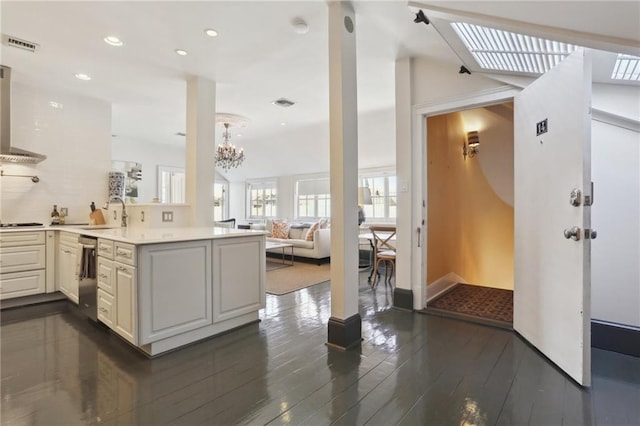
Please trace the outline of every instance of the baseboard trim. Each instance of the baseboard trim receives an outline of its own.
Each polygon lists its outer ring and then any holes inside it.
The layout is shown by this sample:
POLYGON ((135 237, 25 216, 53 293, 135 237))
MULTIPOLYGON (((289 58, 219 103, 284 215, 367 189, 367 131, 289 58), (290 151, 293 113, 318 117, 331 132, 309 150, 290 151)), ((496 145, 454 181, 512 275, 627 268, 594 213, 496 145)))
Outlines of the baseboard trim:
POLYGON ((614 323, 598 320, 591 320, 591 346, 602 349, 633 356, 640 357, 640 328, 614 323))
POLYGON ((405 289, 396 287, 395 289, 394 287, 393 304, 394 308, 403 310, 412 311, 413 309, 413 291, 410 289, 405 289))
POLYGON ((457 283, 467 284, 467 281, 458 275, 452 272, 451 272, 439 278, 430 284, 427 285, 427 297, 425 305, 430 301, 438 297, 447 291, 457 283))
POLYGON ((330 317, 328 324, 328 337, 327 346, 335 349, 346 350, 358 346, 362 342, 361 331, 361 325, 362 321, 359 312, 346 319, 342 319, 334 317, 330 317))

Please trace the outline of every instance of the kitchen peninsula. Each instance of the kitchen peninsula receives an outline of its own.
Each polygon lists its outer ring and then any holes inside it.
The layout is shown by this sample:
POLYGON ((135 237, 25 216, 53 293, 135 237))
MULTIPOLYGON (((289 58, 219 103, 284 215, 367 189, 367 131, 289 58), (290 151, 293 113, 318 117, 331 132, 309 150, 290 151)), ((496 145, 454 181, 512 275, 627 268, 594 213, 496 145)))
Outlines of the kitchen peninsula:
MULTIPOLYGON (((98 227, 71 227, 59 228, 45 227, 38 229, 2 231, 0 237, 3 243, 22 234, 39 234, 53 236, 59 245, 78 236, 97 238, 97 319, 150 357, 258 320, 258 310, 265 305, 265 232, 215 228, 141 228, 137 227, 102 229, 98 227)), ((56 289, 64 285, 65 275, 56 271, 56 289)), ((63 252, 56 248, 54 253, 63 252)), ((60 262, 52 262, 56 267, 60 262)))

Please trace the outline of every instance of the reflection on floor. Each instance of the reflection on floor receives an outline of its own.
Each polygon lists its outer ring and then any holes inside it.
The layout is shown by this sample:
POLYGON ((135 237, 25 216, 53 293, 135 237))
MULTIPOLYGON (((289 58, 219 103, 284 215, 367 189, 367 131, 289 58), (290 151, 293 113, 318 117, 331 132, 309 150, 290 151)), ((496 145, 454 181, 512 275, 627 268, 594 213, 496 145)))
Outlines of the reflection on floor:
POLYGON ((632 425, 640 418, 640 359, 593 349, 593 387, 588 390, 582 389, 511 331, 435 316, 391 309, 392 294, 386 286, 368 287, 366 271, 360 278, 359 299, 363 341, 360 348, 344 352, 331 350, 325 345, 331 308, 330 286, 327 282, 282 296, 267 296, 267 306, 261 313, 262 321, 151 360, 145 358, 113 334, 76 315, 65 301, 49 311, 25 308, 2 312, 0 359, 1 424, 69 425, 256 424, 422 424, 455 425, 463 424, 632 425))
POLYGON ((428 303, 426 312, 456 318, 463 319, 483 324, 492 325, 512 330, 513 324, 513 291, 459 283, 440 296, 428 303))

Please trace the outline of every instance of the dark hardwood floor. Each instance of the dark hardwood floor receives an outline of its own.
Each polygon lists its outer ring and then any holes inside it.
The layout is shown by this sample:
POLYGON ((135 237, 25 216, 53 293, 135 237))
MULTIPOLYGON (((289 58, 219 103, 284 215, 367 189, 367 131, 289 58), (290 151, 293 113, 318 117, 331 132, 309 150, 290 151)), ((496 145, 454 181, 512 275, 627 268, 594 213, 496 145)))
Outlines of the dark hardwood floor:
POLYGON ((363 342, 360 349, 343 352, 331 350, 325 346, 330 307, 329 284, 322 284, 282 296, 269 296, 260 322, 149 361, 111 333, 76 315, 66 302, 2 312, 1 338, 1 423, 5 425, 156 425, 165 424, 188 425, 270 424, 409 425, 637 425, 640 418, 640 359, 593 348, 593 388, 581 389, 511 331, 440 317, 391 309, 391 289, 380 286, 373 292, 368 286, 363 272, 360 289, 363 342))

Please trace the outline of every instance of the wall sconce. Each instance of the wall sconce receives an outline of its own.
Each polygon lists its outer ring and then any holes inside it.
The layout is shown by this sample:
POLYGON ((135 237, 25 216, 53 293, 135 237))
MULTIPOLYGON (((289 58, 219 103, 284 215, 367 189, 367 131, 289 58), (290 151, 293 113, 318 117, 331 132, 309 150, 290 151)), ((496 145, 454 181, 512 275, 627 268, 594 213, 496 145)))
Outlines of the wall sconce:
POLYGON ((463 145, 463 157, 466 161, 467 156, 472 157, 479 153, 479 135, 477 131, 471 131, 467 133, 467 141, 463 145))

